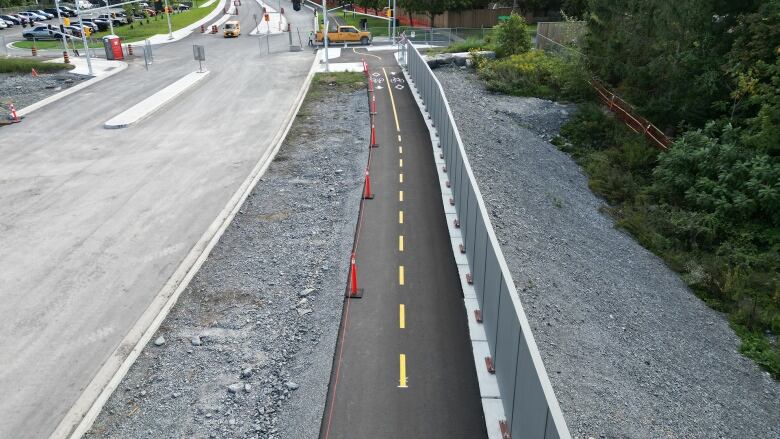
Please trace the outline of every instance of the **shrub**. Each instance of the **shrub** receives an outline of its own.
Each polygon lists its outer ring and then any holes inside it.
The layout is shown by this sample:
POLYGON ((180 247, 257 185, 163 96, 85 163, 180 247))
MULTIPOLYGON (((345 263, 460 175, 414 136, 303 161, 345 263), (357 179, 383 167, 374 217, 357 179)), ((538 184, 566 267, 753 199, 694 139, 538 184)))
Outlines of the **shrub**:
POLYGON ((533 50, 494 61, 484 66, 480 72, 490 90, 521 96, 533 96, 542 98, 581 101, 588 99, 593 95, 588 83, 586 70, 577 63, 567 61, 554 55, 548 55, 538 50, 533 50))
POLYGON ((496 52, 498 57, 504 57, 528 52, 531 48, 531 40, 528 32, 527 25, 523 17, 513 12, 508 19, 502 22, 495 27, 496 52))

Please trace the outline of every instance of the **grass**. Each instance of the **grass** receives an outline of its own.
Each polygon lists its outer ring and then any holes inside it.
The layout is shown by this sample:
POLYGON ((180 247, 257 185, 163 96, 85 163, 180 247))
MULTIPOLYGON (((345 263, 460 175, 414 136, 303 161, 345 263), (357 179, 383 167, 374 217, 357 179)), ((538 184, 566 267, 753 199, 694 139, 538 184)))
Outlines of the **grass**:
MULTIPOLYGON (((157 34, 167 34, 168 30, 167 21, 164 15, 158 14, 157 16, 142 20, 138 20, 129 25, 114 26, 114 33, 120 37, 123 42, 133 42, 143 40, 157 34)), ((217 7, 219 2, 216 2, 209 7, 203 8, 194 8, 188 11, 177 13, 171 15, 171 23, 173 31, 181 29, 205 17, 217 7)), ((38 49, 62 49, 62 44, 61 40, 47 40, 45 41, 36 41, 35 44, 38 49)), ((102 47, 101 37, 111 34, 109 30, 103 32, 99 32, 92 35, 93 42, 90 42, 90 47, 98 48, 102 47)), ((13 44, 16 48, 28 49, 33 46, 33 41, 21 41, 13 44)), ((80 39, 76 46, 77 50, 81 44, 80 39)))
POLYGON ((0 73, 22 73, 29 74, 32 68, 41 73, 46 72, 52 72, 62 70, 68 70, 73 68, 74 66, 69 64, 45 62, 32 60, 13 58, 0 58, 0 73))
POLYGON ((318 73, 313 77, 311 86, 305 99, 307 101, 320 99, 325 92, 332 91, 344 92, 348 93, 353 91, 362 89, 366 87, 365 78, 363 72, 339 72, 335 73, 318 73))

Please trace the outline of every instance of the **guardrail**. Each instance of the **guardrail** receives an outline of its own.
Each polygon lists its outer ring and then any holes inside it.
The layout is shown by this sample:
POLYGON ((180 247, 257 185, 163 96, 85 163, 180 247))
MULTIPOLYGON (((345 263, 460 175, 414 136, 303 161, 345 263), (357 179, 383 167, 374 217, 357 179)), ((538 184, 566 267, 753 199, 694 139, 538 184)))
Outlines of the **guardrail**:
POLYGON ((485 205, 464 149, 463 143, 444 92, 439 82, 421 55, 413 45, 408 42, 401 46, 401 55, 409 76, 417 90, 437 132, 446 161, 447 169, 473 282, 480 308, 505 413, 506 430, 515 438, 546 439, 571 439, 570 434, 544 366, 510 273, 496 237, 485 205))

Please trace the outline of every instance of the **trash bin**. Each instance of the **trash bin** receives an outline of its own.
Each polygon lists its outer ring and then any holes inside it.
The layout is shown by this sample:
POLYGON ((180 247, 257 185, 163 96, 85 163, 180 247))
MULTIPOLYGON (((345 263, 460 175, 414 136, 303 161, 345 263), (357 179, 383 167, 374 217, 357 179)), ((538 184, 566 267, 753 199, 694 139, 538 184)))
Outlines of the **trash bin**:
POLYGON ((106 53, 106 60, 124 60, 124 55, 123 50, 121 44, 121 40, 118 36, 114 35, 103 36, 103 42, 106 53))

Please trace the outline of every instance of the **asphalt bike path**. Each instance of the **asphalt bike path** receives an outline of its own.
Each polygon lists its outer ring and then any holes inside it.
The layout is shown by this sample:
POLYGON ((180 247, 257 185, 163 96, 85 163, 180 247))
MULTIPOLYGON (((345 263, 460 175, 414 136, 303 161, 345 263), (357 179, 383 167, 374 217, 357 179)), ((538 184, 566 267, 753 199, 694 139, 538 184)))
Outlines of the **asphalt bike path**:
POLYGON ((462 294, 442 205, 440 188, 426 125, 391 53, 358 55, 358 50, 343 50, 339 62, 358 61, 364 56, 370 67, 377 104, 375 123, 379 147, 372 149, 370 161, 370 182, 374 198, 365 201, 357 239, 356 257, 359 288, 364 291, 361 299, 346 299, 321 435, 324 439, 359 438, 485 438, 486 434, 462 294))

